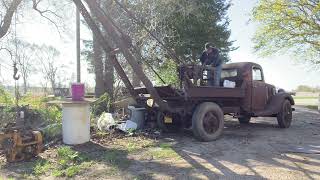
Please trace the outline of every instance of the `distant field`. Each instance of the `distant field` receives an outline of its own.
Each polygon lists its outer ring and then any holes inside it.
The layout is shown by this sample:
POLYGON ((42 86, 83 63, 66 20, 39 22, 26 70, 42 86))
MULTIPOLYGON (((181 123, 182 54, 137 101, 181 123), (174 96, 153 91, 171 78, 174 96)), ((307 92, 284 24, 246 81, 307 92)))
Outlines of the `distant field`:
POLYGON ((297 96, 299 97, 294 97, 294 99, 316 99, 319 97, 315 96, 297 96))
POLYGON ((302 92, 297 92, 295 97, 294 95, 293 97, 295 101, 296 105, 311 106, 317 106, 318 104, 319 93, 302 92))

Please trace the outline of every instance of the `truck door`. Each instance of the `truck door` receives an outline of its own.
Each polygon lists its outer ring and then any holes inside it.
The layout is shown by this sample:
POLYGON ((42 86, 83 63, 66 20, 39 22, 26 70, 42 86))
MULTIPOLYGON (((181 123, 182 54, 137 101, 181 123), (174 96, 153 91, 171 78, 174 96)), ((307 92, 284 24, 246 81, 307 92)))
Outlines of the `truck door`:
POLYGON ((265 81, 264 83, 264 78, 262 70, 260 67, 253 67, 252 70, 252 99, 251 97, 252 105, 252 111, 255 112, 259 111, 264 110, 265 106, 267 103, 267 87, 265 81))

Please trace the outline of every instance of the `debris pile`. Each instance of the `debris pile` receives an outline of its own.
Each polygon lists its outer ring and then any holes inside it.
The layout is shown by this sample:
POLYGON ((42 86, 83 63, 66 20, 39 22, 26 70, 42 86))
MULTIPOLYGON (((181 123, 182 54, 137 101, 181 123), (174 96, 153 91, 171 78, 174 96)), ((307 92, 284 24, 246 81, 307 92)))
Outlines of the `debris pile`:
POLYGON ((100 131, 109 131, 114 129, 118 129, 124 132, 130 132, 143 128, 145 115, 144 110, 146 109, 142 108, 136 108, 132 106, 127 107, 131 111, 130 116, 113 114, 104 112, 99 118, 97 122, 97 126, 100 131))

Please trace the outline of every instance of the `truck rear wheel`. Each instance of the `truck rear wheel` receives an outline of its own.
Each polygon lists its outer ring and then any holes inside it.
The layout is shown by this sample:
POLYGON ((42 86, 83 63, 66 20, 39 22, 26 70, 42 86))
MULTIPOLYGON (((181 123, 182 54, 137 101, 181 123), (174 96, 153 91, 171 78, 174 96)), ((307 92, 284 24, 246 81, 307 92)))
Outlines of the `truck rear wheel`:
POLYGON ((289 128, 291 124, 292 120, 292 109, 291 104, 289 100, 285 100, 282 105, 280 112, 277 114, 277 118, 278 124, 280 127, 281 128, 289 128))
POLYGON ((194 136, 198 139, 202 141, 212 141, 217 139, 221 134, 223 130, 224 126, 224 115, 221 109, 217 104, 209 102, 206 102, 199 105, 198 106, 193 114, 192 119, 192 128, 194 136))
POLYGON ((242 116, 238 118, 240 124, 248 124, 250 122, 251 118, 250 116, 246 115, 242 116))

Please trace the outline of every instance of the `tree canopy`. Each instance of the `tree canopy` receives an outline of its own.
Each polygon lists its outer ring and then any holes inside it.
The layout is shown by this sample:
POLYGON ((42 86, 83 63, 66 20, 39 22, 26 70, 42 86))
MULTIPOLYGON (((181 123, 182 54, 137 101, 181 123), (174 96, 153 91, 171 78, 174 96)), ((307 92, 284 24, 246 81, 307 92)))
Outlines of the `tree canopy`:
POLYGON ((176 53, 187 61, 196 61, 203 50, 205 42, 210 42, 214 43, 216 47, 220 49, 223 60, 226 62, 229 60, 228 55, 229 51, 234 50, 232 46, 233 42, 229 40, 230 35, 231 33, 228 27, 229 23, 229 20, 227 16, 227 11, 231 4, 225 0, 200 0, 196 1, 178 0, 162 2, 161 6, 163 9, 162 15, 169 11, 165 17, 164 24, 166 28, 167 36, 165 37, 165 41, 168 46, 175 49, 176 53))
MULTIPOLYGON (((229 59, 228 52, 234 49, 232 46, 233 42, 229 40, 230 32, 228 28, 229 22, 227 15, 227 11, 230 6, 229 0, 201 0, 197 1, 177 0, 158 1, 152 0, 119 1, 103 0, 106 14, 112 18, 120 29, 130 36, 136 49, 143 58, 144 62, 140 62, 144 65, 146 74, 152 74, 157 80, 156 82, 160 83, 151 69, 159 71, 163 79, 168 83, 175 83, 176 79, 176 66, 180 63, 185 63, 196 62, 204 49, 205 42, 213 42, 221 51, 222 57, 226 63, 229 59), (181 61, 177 61, 169 53, 168 49, 173 50, 181 61), (133 14, 126 13, 120 4, 133 14), (132 19, 129 15, 133 15, 138 21, 132 19), (158 42, 156 40, 160 40, 162 44, 158 42)), ((87 50, 85 55, 90 55, 90 50, 92 47, 92 43, 87 41, 87 50)), ((108 41, 112 43, 112 40, 108 41)))
POLYGON ((255 49, 260 55, 265 56, 271 55, 277 53, 287 52, 305 60, 307 60, 315 64, 320 64, 320 4, 318 0, 260 0, 259 2, 253 11, 253 20, 258 22, 258 28, 253 40, 255 44, 255 49))

